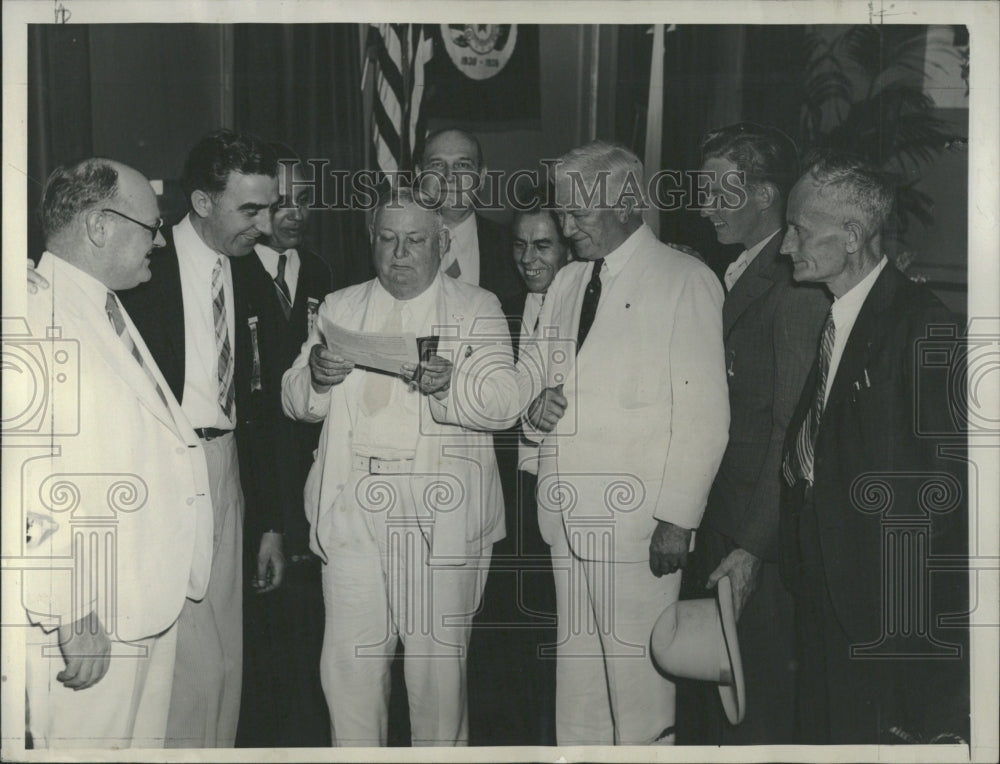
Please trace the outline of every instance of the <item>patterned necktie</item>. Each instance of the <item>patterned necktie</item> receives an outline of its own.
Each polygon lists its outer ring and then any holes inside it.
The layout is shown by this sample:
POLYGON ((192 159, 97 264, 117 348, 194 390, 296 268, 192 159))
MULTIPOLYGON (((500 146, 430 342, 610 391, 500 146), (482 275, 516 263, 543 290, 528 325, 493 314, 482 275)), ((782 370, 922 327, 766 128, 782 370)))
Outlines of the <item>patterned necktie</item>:
MULTIPOLYGON (((393 388, 400 380, 394 375, 379 372, 369 371, 365 380, 364 401, 368 414, 373 415, 379 412, 387 406, 390 400, 393 388)), ((383 333, 397 335, 402 332, 402 313, 404 302, 398 300, 394 300, 392 309, 382 328, 383 333)))
POLYGON ((577 340, 577 352, 578 354, 594 322, 602 288, 600 276, 604 261, 603 257, 593 261, 591 278, 587 286, 581 309, 577 340))
POLYGON ((152 383, 157 393, 169 412, 169 408, 165 394, 149 368, 145 363, 129 332, 115 295, 109 290, 106 301, 106 312, 114 330, 129 352, 152 383))
POLYGON ((279 296, 279 301, 286 319, 289 319, 292 307, 292 302, 289 288, 285 279, 285 273, 287 262, 287 255, 281 253, 278 260, 277 274, 274 280, 279 296))
POLYGON ((788 485, 794 485, 798 479, 803 478, 813 482, 814 453, 821 415, 823 411, 828 374, 835 340, 835 326, 831 309, 827 317, 821 337, 816 393, 813 404, 803 421, 796 439, 795 448, 787 453, 783 466, 783 475, 788 485))
POLYGON ((225 298, 222 273, 222 259, 220 256, 212 272, 212 291, 216 344, 218 352, 218 401, 223 412, 228 419, 232 420, 235 397, 234 380, 234 367, 229 337, 225 298))

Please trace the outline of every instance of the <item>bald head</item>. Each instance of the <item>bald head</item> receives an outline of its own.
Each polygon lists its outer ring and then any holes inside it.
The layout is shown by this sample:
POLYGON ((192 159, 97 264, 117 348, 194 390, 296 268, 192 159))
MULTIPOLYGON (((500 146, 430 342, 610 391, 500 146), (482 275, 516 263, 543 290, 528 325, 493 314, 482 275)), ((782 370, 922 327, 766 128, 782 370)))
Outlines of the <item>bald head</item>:
POLYGON ((159 233, 160 221, 156 197, 147 179, 136 170, 119 162, 102 158, 90 158, 72 166, 57 168, 48 179, 42 196, 40 215, 47 249, 98 279, 111 289, 127 289, 149 279, 149 257, 153 248, 165 244, 159 233))

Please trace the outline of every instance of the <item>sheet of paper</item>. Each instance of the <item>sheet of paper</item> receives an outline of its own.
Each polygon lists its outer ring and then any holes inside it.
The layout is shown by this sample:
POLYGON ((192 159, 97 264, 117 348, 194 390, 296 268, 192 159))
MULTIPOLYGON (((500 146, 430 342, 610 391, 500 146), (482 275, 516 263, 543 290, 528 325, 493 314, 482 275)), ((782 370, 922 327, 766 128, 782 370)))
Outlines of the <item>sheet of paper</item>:
POLYGON ((348 330, 329 321, 326 317, 320 316, 320 331, 325 339, 327 348, 349 361, 353 361, 356 365, 398 374, 402 363, 417 363, 419 358, 416 336, 412 333, 396 335, 348 330))

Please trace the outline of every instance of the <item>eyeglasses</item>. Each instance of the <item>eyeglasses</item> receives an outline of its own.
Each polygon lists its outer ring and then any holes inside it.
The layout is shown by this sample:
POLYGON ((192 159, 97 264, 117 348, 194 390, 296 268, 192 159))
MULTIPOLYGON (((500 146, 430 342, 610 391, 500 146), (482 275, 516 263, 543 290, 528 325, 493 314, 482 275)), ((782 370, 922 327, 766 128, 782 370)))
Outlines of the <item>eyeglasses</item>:
POLYGON ((154 225, 149 225, 128 216, 116 210, 109 208, 104 208, 100 211, 114 214, 136 224, 151 233, 153 240, 155 240, 158 234, 163 227, 164 223, 163 218, 158 218, 154 225))

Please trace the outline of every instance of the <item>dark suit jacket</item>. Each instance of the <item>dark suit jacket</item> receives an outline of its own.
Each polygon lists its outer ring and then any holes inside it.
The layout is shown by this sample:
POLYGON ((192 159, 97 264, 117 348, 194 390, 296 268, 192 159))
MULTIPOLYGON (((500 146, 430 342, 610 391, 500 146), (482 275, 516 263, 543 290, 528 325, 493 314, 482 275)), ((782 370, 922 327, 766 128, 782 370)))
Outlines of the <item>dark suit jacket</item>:
MULTIPOLYGON (((941 352, 934 356, 920 352, 931 325, 949 325, 957 336, 956 319, 926 287, 912 282, 889 264, 877 279, 862 308, 847 343, 822 414, 815 450, 813 495, 825 583, 837 620, 853 645, 869 644, 883 637, 883 621, 896 618, 895 605, 883 603, 884 559, 909 586, 916 586, 912 571, 885 544, 882 533, 893 524, 930 523, 929 554, 967 556, 967 518, 964 437, 956 438, 951 406, 963 400, 950 390, 949 373, 962 384, 961 353, 952 353, 941 369, 941 352), (948 441, 956 455, 949 459, 938 450, 948 441)), ((898 696, 925 718, 914 720, 914 729, 956 729, 943 718, 963 706, 962 671, 957 661, 896 660, 883 662, 897 677, 898 696), (943 689, 950 684, 959 688, 952 697, 943 689)), ((961 644, 966 637, 960 628, 939 629, 936 620, 939 613, 964 613, 969 605, 965 572, 926 575, 931 635, 944 643, 961 644)), ((802 490, 783 490, 780 545, 782 576, 793 592, 800 591, 801 570, 797 552, 802 490)), ((814 365, 789 428, 785 451, 792 449, 801 423, 815 396, 818 366, 814 365)), ((905 634, 888 635, 887 646, 908 644, 905 634)), ((957 338, 944 341, 945 350, 957 350, 957 338)))
POLYGON ((513 260, 513 246, 510 228, 476 213, 480 259, 480 281, 479 286, 495 294, 500 301, 505 314, 509 315, 516 311, 516 304, 519 298, 522 310, 526 288, 513 260))
POLYGON ((275 318, 278 341, 277 356, 279 361, 272 365, 272 390, 279 393, 271 399, 276 408, 275 416, 285 420, 291 440, 289 453, 292 465, 289 475, 290 483, 280 490, 285 537, 286 553, 293 555, 308 553, 308 524, 304 510, 303 488, 317 447, 322 424, 293 421, 284 416, 280 401, 281 378, 286 370, 291 367, 309 333, 310 323, 327 294, 344 285, 339 283, 335 288, 332 270, 325 260, 306 248, 298 247, 300 266, 295 292, 295 297, 289 317, 285 319, 273 280, 255 254, 250 257, 252 269, 272 301, 272 314, 275 318))
MULTIPOLYGON (((273 303, 254 271, 255 255, 231 259, 235 318, 234 375, 237 420, 235 432, 247 518, 263 530, 283 530, 278 494, 282 482, 287 479, 290 464, 279 444, 287 441, 288 435, 282 418, 275 417, 273 401, 279 393, 270 386, 275 374, 273 365, 279 362, 273 303), (261 390, 252 389, 254 346, 250 324, 251 317, 257 317, 256 347, 261 366, 261 390)), ((152 279, 139 286, 119 293, 119 297, 141 334, 175 397, 182 402, 185 370, 184 312, 178 258, 170 230, 163 230, 166 246, 154 251, 151 260, 152 279)))
POLYGON ((723 307, 723 325, 731 415, 728 445, 711 491, 703 522, 758 557, 776 561, 781 460, 787 427, 816 354, 820 332, 831 301, 824 287, 794 283, 790 259, 779 254, 783 234, 779 231, 752 262, 727 295, 723 307))

